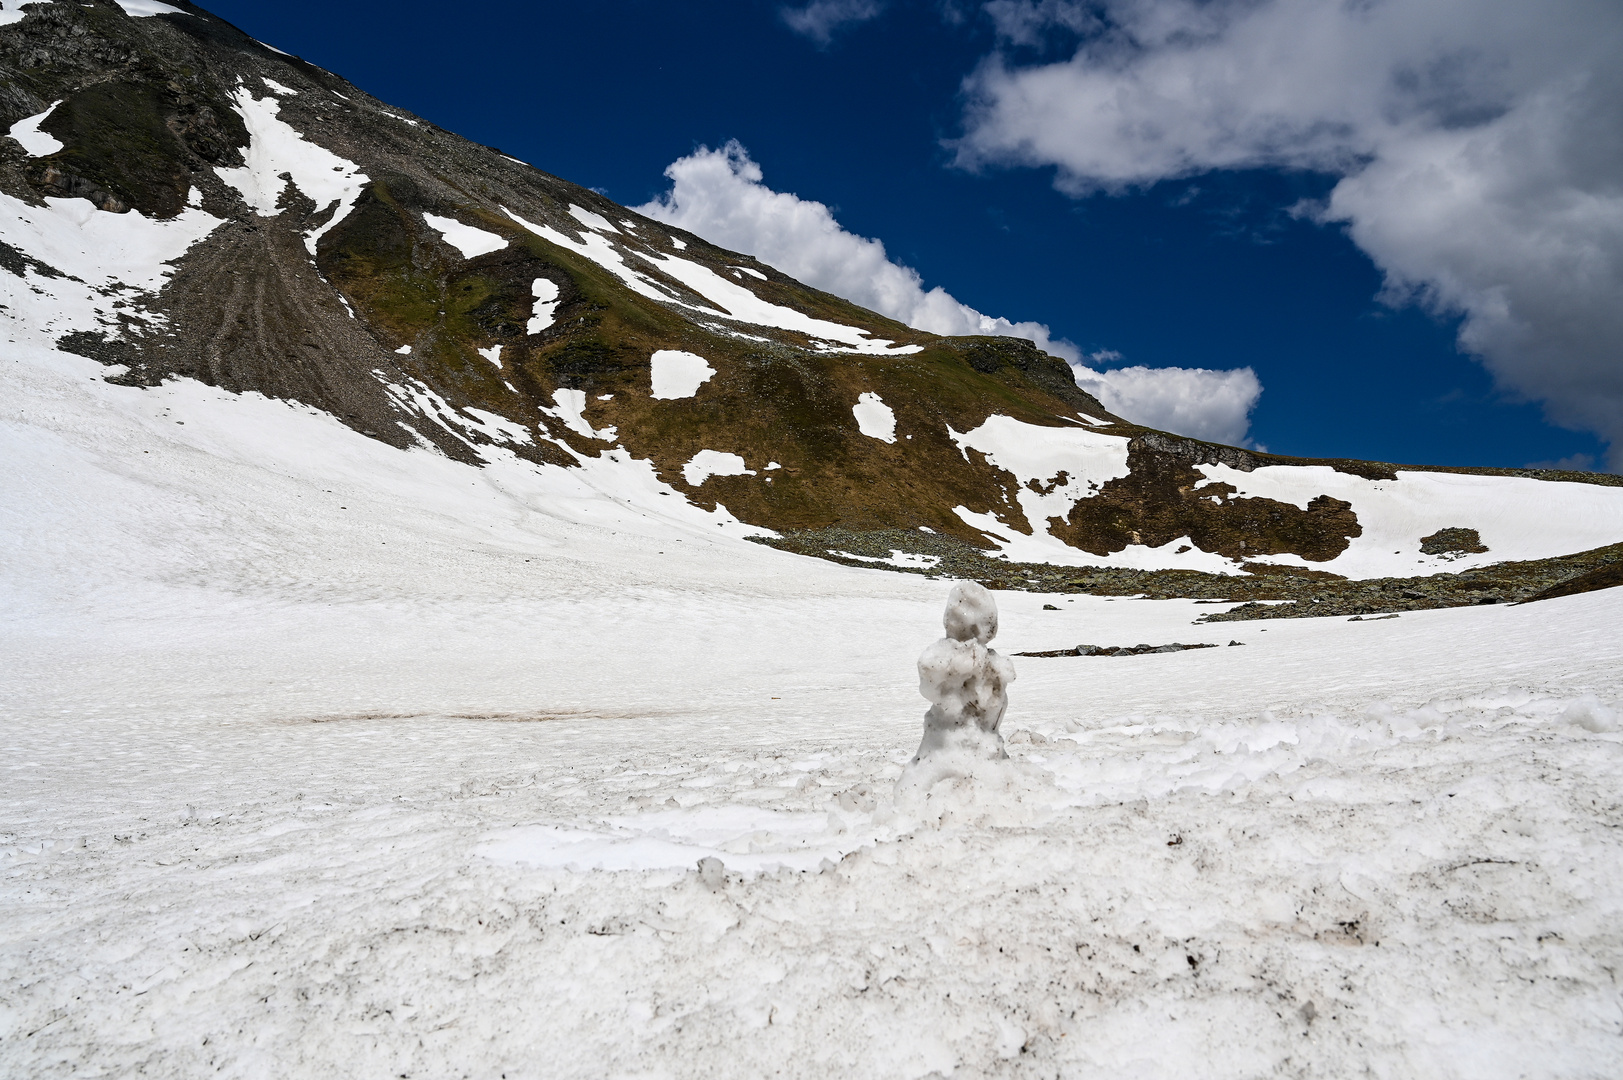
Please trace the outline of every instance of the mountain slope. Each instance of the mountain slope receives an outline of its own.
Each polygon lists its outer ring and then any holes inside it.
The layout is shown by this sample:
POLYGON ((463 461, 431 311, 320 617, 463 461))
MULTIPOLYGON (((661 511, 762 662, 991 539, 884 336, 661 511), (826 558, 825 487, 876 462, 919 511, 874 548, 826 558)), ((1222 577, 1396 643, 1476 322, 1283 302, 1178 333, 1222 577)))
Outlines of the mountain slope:
MULTIPOLYGON (((513 457, 537 467, 649 469, 668 500, 689 502, 724 527, 806 554, 921 571, 941 569, 1018 584, 1284 599, 1334 591, 1338 580, 1452 575, 1505 561, 1547 560, 1623 542, 1623 492, 1611 478, 1307 461, 1206 444, 1130 424, 1078 389, 1064 363, 1015 338, 942 338, 914 330, 794 281, 767 265, 637 215, 594 193, 390 108, 335 75, 258 43, 195 5, 33 3, 0 36, 0 214, 0 282, 12 341, 49 344, 103 362, 110 382, 149 387, 176 378, 303 403, 395 448, 422 447, 473 466, 513 457), (1125 576, 1107 582, 1048 567, 1112 567, 1125 576)), ((1501 596, 1511 600, 1593 568, 1596 559, 1537 572, 1501 596)), ((1412 603, 1460 602, 1434 588, 1412 603)))

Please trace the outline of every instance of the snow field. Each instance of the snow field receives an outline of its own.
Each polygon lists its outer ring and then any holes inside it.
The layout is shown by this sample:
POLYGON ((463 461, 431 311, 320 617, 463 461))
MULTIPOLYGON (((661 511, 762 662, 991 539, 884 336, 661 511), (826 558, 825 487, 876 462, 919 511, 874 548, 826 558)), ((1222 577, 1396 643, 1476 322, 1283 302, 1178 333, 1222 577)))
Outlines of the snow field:
MULTIPOLYGON (((1389 662, 1448 625, 1328 624, 1237 649, 1113 660, 1017 660, 1008 778, 937 802, 937 820, 899 820, 887 800, 923 711, 891 641, 927 631, 938 596, 906 602, 719 599, 679 590, 549 614, 545 602, 456 604, 450 609, 259 610, 190 637, 179 619, 123 654, 88 641, 11 657, 58 691, 6 704, 9 786, 0 966, 9 1060, 36 1076, 90 1061, 118 1072, 141 1061, 158 1075, 506 1071, 511 1076, 677 1075, 988 1075, 1013 1065, 1067 1074, 1244 1076, 1302 1066, 1312 1075, 1601 1076, 1615 1056, 1609 967, 1618 957, 1617 738, 1564 719, 1577 698, 1514 689, 1415 703, 1418 684, 1454 689, 1445 663, 1409 664, 1391 701, 1348 707, 1368 686, 1328 693, 1324 677, 1292 693, 1291 669, 1352 641, 1347 666, 1389 662), (1274 707, 1213 713, 1205 680, 1227 666, 1274 707), (713 853, 729 870, 714 893, 690 869, 713 853), (859 633, 805 633, 859 609, 859 633), (534 643, 490 657, 516 620, 534 643)), ((1087 615, 1129 641, 1155 623, 1187 629, 1188 606, 1125 602, 1087 615)), ((1582 644, 1618 610, 1580 596, 1554 618, 1582 644)), ((1552 628, 1530 610, 1436 615, 1524 615, 1524 627, 1470 627, 1501 642, 1552 628)), ((1617 656, 1587 654, 1563 674, 1580 683, 1617 656)), ((1026 597, 1006 596, 1008 625, 1036 618, 1026 597)), ((1483 649, 1466 649, 1466 666, 1498 668, 1483 649)))
MULTIPOLYGON (((178 380, 147 390, 108 385, 102 365, 46 348, 51 336, 106 319, 107 292, 156 289, 176 256, 218 222, 195 208, 168 222, 97 212, 81 199, 0 205, 5 241, 85 281, 2 274, 8 338, 0 430, 0 1067, 5 1074, 674 1076, 1185 1075, 1605 1076, 1615 1072, 1623 874, 1618 835, 1623 598, 1613 591, 1523 607, 1421 612, 1382 622, 1307 620, 1190 626, 1210 605, 1002 593, 1000 652, 1180 640, 1225 648, 1125 658, 1015 659, 1007 734, 1012 761, 898 807, 890 793, 921 732, 915 657, 937 633, 946 583, 815 562, 740 541, 761 531, 693 505, 620 447, 566 470, 533 468, 501 448, 535 437, 521 426, 404 383, 396 398, 475 446, 487 469, 381 445, 310 409, 178 380)), ((1535 550, 1531 520, 1612 537, 1616 496, 1580 485, 1420 487, 1329 478, 1408 532, 1438 507, 1506 550, 1535 550)), ((957 439, 1019 476, 1040 515, 1063 467, 1076 498, 1116 467, 1118 438, 994 419, 957 439)), ((282 172, 340 219, 364 178, 240 92, 254 142, 234 183, 262 213, 275 213, 282 172)), ((1237 487, 1294 501, 1326 478, 1256 471, 1237 487)), ((670 301, 601 235, 564 240, 670 301)), ((585 393, 564 390, 551 415, 595 440, 585 393)), ((685 478, 748 474, 743 458, 703 451, 685 478)))
POLYGON ((939 630, 946 583, 811 561, 746 543, 611 451, 580 470, 535 470, 493 451, 487 470, 377 444, 308 409, 177 381, 146 391, 106 384, 93 361, 19 348, 1 407, 0 742, 0 1064, 16 1075, 305 1076, 393 1074, 546 1076, 1133 1075, 1609 1076, 1618 1057, 1616 967, 1623 958, 1623 851, 1618 840, 1623 597, 1607 591, 1533 605, 1409 613, 1393 621, 1190 625, 1209 605, 1002 593, 999 652, 1179 640, 1224 648, 1122 658, 1013 658, 1007 766, 898 809, 890 792, 922 729, 914 661, 939 630), (691 868, 700 855, 726 864, 706 880, 691 868))

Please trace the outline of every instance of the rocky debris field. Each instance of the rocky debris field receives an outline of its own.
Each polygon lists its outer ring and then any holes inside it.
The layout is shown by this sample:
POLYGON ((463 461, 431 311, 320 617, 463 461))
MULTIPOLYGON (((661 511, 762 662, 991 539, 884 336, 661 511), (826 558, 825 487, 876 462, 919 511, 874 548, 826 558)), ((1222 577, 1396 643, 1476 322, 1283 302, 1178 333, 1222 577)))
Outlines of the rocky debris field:
MULTIPOLYGON (((1102 646, 1087 644, 1078 645, 1070 649, 1020 652, 1013 655, 1027 657, 1106 656, 1133 656, 1149 654, 1172 653, 1195 649, 1202 649, 1218 647, 1213 643, 1185 644, 1175 642, 1165 645, 1140 644, 1133 646, 1102 646)), ((1230 645, 1236 646, 1244 643, 1231 640, 1230 645)))
POLYGON ((756 540, 763 544, 852 566, 885 568, 935 577, 972 579, 994 589, 1115 596, 1141 596, 1151 599, 1188 598, 1216 603, 1239 602, 1238 607, 1204 616, 1203 622, 1331 616, 1374 615, 1404 611, 1530 601, 1623 584, 1623 543, 1550 559, 1500 563, 1473 570, 1413 577, 1352 580, 1322 571, 1254 563, 1242 564, 1246 574, 1221 575, 1182 570, 1151 571, 1109 567, 1068 567, 1000 560, 952 536, 894 529, 866 531, 833 527, 756 540))

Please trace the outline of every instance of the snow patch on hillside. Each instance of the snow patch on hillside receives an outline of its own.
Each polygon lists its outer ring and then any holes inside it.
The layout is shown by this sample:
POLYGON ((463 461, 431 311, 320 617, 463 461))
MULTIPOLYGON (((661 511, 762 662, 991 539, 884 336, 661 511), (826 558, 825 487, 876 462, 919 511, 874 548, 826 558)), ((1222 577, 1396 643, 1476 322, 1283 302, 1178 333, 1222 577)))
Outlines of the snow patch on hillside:
POLYGON ((115 0, 128 16, 135 17, 148 17, 172 14, 187 15, 191 14, 182 9, 154 0, 115 0))
POLYGON ((744 458, 734 453, 702 449, 682 469, 685 482, 692 487, 699 487, 711 476, 756 475, 755 471, 749 469, 744 458))
POLYGON ((828 553, 843 558, 862 562, 887 565, 910 569, 932 569, 942 561, 939 556, 908 552, 892 548, 889 556, 885 557, 868 556, 837 549, 828 549, 828 553))
MULTIPOLYGON (((570 237, 547 225, 534 223, 522 218, 504 206, 502 210, 512 220, 548 242, 579 254, 614 274, 620 281, 639 295, 664 303, 693 308, 694 306, 679 299, 667 288, 656 283, 627 264, 623 253, 606 238, 594 232, 588 232, 580 239, 570 237)), ((695 308, 714 314, 720 314, 703 308, 695 308)))
POLYGON ((598 231, 616 233, 620 231, 614 224, 602 216, 571 203, 568 207, 568 213, 583 225, 598 231))
POLYGON ((446 243, 460 251, 464 258, 470 259, 505 248, 508 244, 508 239, 495 233, 464 224, 460 220, 424 213, 424 220, 431 228, 440 233, 446 243))
POLYGON ((333 210, 327 222, 306 234, 306 246, 313 256, 319 238, 349 215, 362 188, 370 180, 357 165, 312 142, 278 117, 281 103, 276 97, 255 98, 245 87, 233 92, 234 108, 242 118, 250 135, 250 144, 243 153, 245 164, 237 168, 214 167, 221 179, 236 189, 259 216, 275 216, 283 212, 278 204, 287 182, 280 178, 283 173, 291 174, 293 184, 314 202, 318 211, 333 210))
POLYGON ((895 432, 896 423, 894 412, 875 392, 864 392, 852 410, 861 434, 888 443, 896 443, 895 432))
POLYGON ((527 322, 526 333, 534 336, 553 324, 560 292, 556 283, 546 277, 537 277, 532 284, 532 295, 534 299, 532 314, 527 322))
MULTIPOLYGON (((639 295, 690 310, 750 324, 794 331, 814 339, 814 346, 828 350, 883 355, 904 355, 921 351, 921 346, 896 347, 891 340, 873 338, 868 330, 814 318, 791 308, 764 301, 738 283, 726 279, 709 268, 686 259, 649 250, 629 252, 596 231, 588 231, 579 239, 570 237, 549 226, 528 221, 504 206, 502 211, 519 224, 549 242, 580 254, 608 270, 639 295), (718 306, 711 308, 685 301, 669 288, 627 262, 628 253, 718 306)), ((589 217, 599 217, 581 209, 589 217)))
POLYGON ((701 386, 717 373, 704 358, 693 353, 677 350, 657 350, 651 356, 651 396, 656 399, 672 400, 692 398, 701 386))
POLYGON ((1067 565, 1085 565, 1103 560, 1068 546, 1049 533, 1050 518, 1067 519, 1076 501, 1094 495, 1103 483, 1129 475, 1127 439, 1080 428, 1043 427, 995 413, 975 429, 961 434, 948 426, 948 433, 968 462, 970 449, 981 452, 989 464, 1013 475, 1017 483, 1015 495, 1030 535, 1001 522, 993 515, 972 513, 961 506, 956 511, 964 521, 997 538, 1006 556, 1021 561, 1044 561, 1067 565))
MULTIPOLYGON (((134 210, 119 215, 100 211, 89 200, 46 197, 42 206, 33 206, 0 192, 0 239, 26 256, 66 276, 53 276, 28 265, 21 277, 0 269, 0 308, 4 309, 7 339, 14 344, 28 339, 44 345, 67 331, 100 329, 117 336, 119 325, 112 302, 123 297, 126 303, 159 290, 173 271, 171 264, 218 225, 221 220, 190 206, 168 221, 151 219, 134 210)), ((162 321, 132 305, 121 310, 155 325, 162 321)))
POLYGON ((587 438, 611 442, 616 438, 617 428, 612 426, 597 430, 584 418, 587 396, 583 390, 562 388, 552 393, 556 408, 540 410, 561 420, 570 430, 587 438))
POLYGON ((18 121, 11 126, 8 132, 9 136, 23 146, 26 153, 33 157, 49 156, 63 150, 65 145, 51 135, 40 130, 40 125, 62 103, 60 98, 42 112, 18 121))
POLYGON ((868 330, 814 318, 794 309, 763 300, 747 288, 698 263, 672 255, 649 251, 639 253, 661 271, 722 308, 726 316, 740 322, 803 333, 830 351, 844 351, 881 355, 904 355, 923 351, 921 346, 896 347, 891 340, 874 338, 868 330))

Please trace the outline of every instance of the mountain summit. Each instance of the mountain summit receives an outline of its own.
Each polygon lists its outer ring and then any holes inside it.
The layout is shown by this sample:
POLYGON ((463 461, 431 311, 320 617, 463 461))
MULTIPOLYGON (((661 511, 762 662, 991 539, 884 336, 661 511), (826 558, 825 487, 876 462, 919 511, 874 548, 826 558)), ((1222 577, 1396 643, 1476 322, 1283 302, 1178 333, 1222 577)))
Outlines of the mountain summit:
POLYGON ((602 496, 701 514, 725 532, 852 564, 959 573, 1006 586, 1335 601, 1348 610, 1465 602, 1460 575, 1499 566, 1490 597, 1514 600, 1617 560, 1623 535, 1623 492, 1611 477, 1290 459, 1153 431, 1111 414, 1075 384, 1065 363, 1016 338, 946 338, 920 332, 795 281, 750 256, 725 250, 378 101, 336 75, 265 45, 185 0, 45 1, 0 10, 0 292, 11 342, 45 345, 101 362, 106 381, 141 388, 177 378, 303 404, 400 450, 422 449, 474 466, 515 458, 542 469, 584 470, 602 496))

